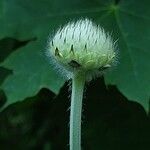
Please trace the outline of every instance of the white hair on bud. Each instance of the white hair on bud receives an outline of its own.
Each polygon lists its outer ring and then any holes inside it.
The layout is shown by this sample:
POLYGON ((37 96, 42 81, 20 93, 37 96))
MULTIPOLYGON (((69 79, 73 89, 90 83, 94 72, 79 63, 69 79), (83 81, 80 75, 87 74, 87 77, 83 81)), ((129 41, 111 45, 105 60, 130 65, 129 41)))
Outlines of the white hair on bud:
POLYGON ((91 20, 87 19, 82 19, 75 22, 70 22, 66 25, 58 30, 54 36, 52 40, 51 38, 49 42, 49 47, 47 52, 50 57, 54 65, 58 67, 55 68, 60 68, 67 74, 70 79, 72 76, 71 74, 77 71, 82 71, 87 73, 87 80, 91 80, 94 76, 99 76, 103 73, 105 69, 109 68, 112 66, 116 59, 116 55, 117 55, 115 50, 116 48, 115 42, 114 42, 109 34, 105 32, 103 28, 98 25, 94 24, 91 20))

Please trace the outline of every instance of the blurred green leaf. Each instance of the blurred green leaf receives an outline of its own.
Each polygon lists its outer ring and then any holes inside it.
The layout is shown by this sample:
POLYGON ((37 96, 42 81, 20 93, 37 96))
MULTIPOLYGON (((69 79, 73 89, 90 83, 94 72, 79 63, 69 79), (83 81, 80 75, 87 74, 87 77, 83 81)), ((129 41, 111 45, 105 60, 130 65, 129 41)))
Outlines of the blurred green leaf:
POLYGON ((105 80, 107 84, 112 84, 117 85, 118 89, 127 97, 131 100, 137 101, 143 105, 147 111, 148 107, 148 100, 150 96, 150 79, 149 77, 150 73, 149 60, 150 54, 149 50, 150 46, 149 39, 150 41, 150 8, 149 10, 150 0, 143 0, 142 2, 134 0, 119 1, 107 0, 77 0, 73 1, 67 0, 54 0, 56 1, 48 0, 25 0, 27 1, 19 0, 1 0, 0 3, 0 38, 11 37, 21 40, 26 40, 34 38, 38 39, 32 42, 15 52, 6 59, 2 65, 7 68, 13 70, 13 75, 8 77, 3 84, 3 88, 5 91, 8 98, 8 103, 12 103, 18 100, 22 100, 27 97, 34 95, 43 87, 47 87, 57 93, 62 85, 64 81, 54 73, 54 72, 49 66, 47 61, 42 56, 45 48, 48 35, 50 34, 61 25, 63 25, 70 20, 85 17, 93 19, 96 23, 101 24, 104 28, 110 32, 113 31, 113 35, 115 39, 119 39, 119 63, 115 70, 107 74, 105 80))
POLYGON ((8 100, 6 105, 8 105, 17 101, 18 100, 23 100, 27 97, 29 97, 35 95, 40 89, 44 87, 49 88, 54 92, 56 93, 58 92, 60 87, 63 83, 64 81, 58 77, 58 75, 50 68, 49 64, 46 59, 43 59, 43 55, 39 50, 37 53, 37 49, 41 47, 41 45, 42 45, 40 41, 31 43, 26 46, 20 49, 14 53, 7 59, 3 65, 5 67, 11 69, 13 69, 13 74, 8 77, 5 81, 2 86, 7 95, 8 100))
POLYGON ((149 48, 150 50, 150 29, 149 31, 150 23, 150 10, 148 6, 150 5, 150 1, 146 0, 141 1, 131 0, 133 1, 127 0, 129 1, 120 1, 119 5, 114 7, 115 6, 112 7, 113 15, 114 15, 115 27, 113 32, 118 32, 119 44, 119 50, 120 52, 119 57, 119 61, 118 66, 116 70, 106 77, 106 82, 109 83, 117 85, 118 88, 128 99, 136 101, 143 105, 146 110, 148 111, 148 102, 150 95, 150 66, 149 62, 150 54, 149 48))
POLYGON ((47 142, 44 146, 44 149, 42 150, 51 150, 51 146, 50 143, 47 142))

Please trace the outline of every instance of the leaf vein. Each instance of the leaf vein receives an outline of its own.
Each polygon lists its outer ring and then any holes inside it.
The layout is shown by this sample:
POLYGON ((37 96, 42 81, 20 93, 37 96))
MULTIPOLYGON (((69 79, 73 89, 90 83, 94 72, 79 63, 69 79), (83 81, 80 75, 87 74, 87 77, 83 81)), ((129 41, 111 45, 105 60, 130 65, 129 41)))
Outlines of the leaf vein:
POLYGON ((132 12, 124 10, 125 9, 120 9, 121 12, 129 15, 134 17, 141 18, 146 20, 150 20, 150 18, 146 16, 138 15, 140 14, 137 15, 132 12))

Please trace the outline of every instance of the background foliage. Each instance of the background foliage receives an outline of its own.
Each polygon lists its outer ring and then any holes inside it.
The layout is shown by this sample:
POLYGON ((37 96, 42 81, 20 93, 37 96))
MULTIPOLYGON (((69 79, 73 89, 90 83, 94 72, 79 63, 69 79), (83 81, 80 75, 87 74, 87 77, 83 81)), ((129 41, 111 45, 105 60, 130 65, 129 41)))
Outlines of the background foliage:
POLYGON ((95 23, 100 24, 104 27, 106 31, 112 32, 113 39, 118 39, 118 45, 119 53, 118 66, 110 72, 107 73, 104 78, 98 79, 87 85, 86 94, 84 102, 83 135, 83 148, 86 150, 93 150, 128 149, 143 150, 149 148, 150 137, 149 133, 150 129, 150 123, 149 116, 145 113, 145 109, 148 112, 150 93, 150 67, 149 63, 150 55, 150 29, 150 8, 149 10, 150 0, 145 0, 141 1, 137 0, 73 0, 75 1, 66 0, 0 0, 0 93, 0 105, 3 110, 0 115, 0 148, 4 150, 14 149, 17 150, 27 149, 44 150, 53 149, 60 150, 67 149, 68 139, 68 122, 69 114, 68 110, 70 103, 68 96, 69 95, 67 83, 63 86, 65 80, 54 71, 50 65, 44 53, 47 43, 47 39, 61 26, 74 19, 80 19, 86 17, 91 18, 95 23))

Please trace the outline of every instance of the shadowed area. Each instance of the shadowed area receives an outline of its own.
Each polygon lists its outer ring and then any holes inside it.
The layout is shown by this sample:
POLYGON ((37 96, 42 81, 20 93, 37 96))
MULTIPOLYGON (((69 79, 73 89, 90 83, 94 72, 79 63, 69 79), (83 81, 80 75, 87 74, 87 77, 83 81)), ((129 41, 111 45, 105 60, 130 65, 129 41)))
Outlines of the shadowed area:
MULTIPOLYGON (((150 148, 149 144, 150 140, 150 119, 146 114, 142 106, 135 102, 128 101, 114 86, 109 87, 105 87, 103 79, 98 79, 94 81, 89 83, 86 87, 83 105, 82 130, 82 145, 83 149, 88 150, 97 150, 101 149, 106 150, 127 150, 125 149, 134 150, 146 150, 150 148)), ((69 117, 69 110, 68 110, 70 103, 69 97, 70 93, 68 83, 66 83, 60 92, 58 96, 56 96, 47 89, 42 89, 36 96, 29 98, 22 102, 11 105, 5 110, 0 114, 0 147, 4 150, 14 149, 17 150, 44 150, 46 144, 50 144, 51 150, 64 150, 69 149, 68 143, 69 117)))

